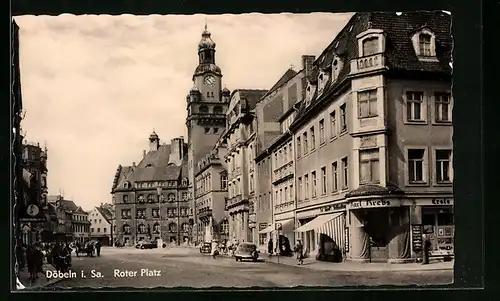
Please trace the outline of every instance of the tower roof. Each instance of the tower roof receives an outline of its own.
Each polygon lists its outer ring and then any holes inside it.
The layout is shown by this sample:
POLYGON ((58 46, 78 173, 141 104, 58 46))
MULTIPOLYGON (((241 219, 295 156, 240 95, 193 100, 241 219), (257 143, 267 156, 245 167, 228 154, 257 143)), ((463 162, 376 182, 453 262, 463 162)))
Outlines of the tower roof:
POLYGON ((211 38, 211 34, 208 30, 206 22, 205 24, 205 28, 202 34, 202 37, 199 43, 198 48, 199 50, 210 49, 215 49, 216 45, 214 41, 211 38))
POLYGON ((154 129, 153 131, 150 135, 149 138, 151 141, 156 140, 160 139, 159 138, 154 129))

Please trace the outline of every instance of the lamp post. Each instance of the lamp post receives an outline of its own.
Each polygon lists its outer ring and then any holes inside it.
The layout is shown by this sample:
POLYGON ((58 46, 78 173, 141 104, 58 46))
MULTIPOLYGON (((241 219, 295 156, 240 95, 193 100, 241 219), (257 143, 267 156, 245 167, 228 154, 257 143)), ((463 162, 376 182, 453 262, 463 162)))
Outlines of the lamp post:
POLYGON ((162 188, 160 184, 158 182, 157 186, 158 204, 158 208, 159 226, 159 231, 160 237, 157 242, 158 246, 158 248, 162 248, 163 247, 162 230, 161 208, 161 204, 162 200, 161 195, 162 197, 162 188))

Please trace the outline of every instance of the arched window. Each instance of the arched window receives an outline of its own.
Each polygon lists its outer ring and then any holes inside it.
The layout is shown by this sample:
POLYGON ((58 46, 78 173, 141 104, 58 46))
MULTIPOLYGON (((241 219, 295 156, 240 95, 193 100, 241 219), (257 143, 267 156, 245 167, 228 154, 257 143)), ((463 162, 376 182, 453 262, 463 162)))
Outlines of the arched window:
POLYGON ((170 223, 168 227, 170 232, 177 232, 177 225, 174 223, 170 223))
POLYGON ((188 179, 187 178, 183 178, 182 180, 182 184, 183 186, 187 186, 188 184, 188 179))
POLYGON ((171 193, 169 194, 168 195, 168 201, 170 202, 174 202, 176 198, 175 199, 175 194, 171 193))
POLYGON ((147 197, 148 204, 149 203, 154 203, 155 201, 155 196, 153 194, 149 194, 147 197))
POLYGON ((124 234, 129 234, 131 233, 131 229, 129 225, 125 224, 124 226, 123 224, 123 230, 124 234))
POLYGON ((208 107, 209 106, 203 105, 199 107, 199 112, 202 113, 208 113, 209 110, 208 107))
POLYGON ((140 194, 139 194, 137 198, 137 201, 140 203, 144 203, 145 199, 144 201, 144 195, 140 194))
POLYGON ((153 232, 156 233, 160 233, 160 225, 157 223, 156 222, 153 226, 153 232))
POLYGON ((182 231, 185 232, 189 232, 190 228, 190 225, 187 223, 183 223, 182 226, 182 231))
POLYGON ((229 234, 229 223, 227 219, 226 219, 221 222, 221 234, 227 234, 225 235, 229 234))
POLYGON ((138 232, 142 234, 146 233, 146 226, 144 224, 140 224, 138 227, 138 232))

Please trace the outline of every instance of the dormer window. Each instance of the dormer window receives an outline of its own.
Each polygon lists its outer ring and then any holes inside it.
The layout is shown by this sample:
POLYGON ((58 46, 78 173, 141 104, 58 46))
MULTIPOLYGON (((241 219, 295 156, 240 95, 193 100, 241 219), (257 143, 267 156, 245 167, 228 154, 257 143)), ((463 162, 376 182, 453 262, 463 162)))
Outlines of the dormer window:
POLYGON ((332 64, 332 73, 331 71, 332 82, 335 82, 337 79, 343 66, 342 62, 339 57, 335 56, 333 59, 332 64))
POLYGON ((385 35, 381 29, 369 29, 357 35, 358 45, 359 57, 363 57, 370 56, 376 54, 383 53, 385 50, 385 35))
POLYGON ((419 60, 424 61, 437 61, 436 54, 436 45, 435 36, 428 28, 424 28, 413 34, 412 41, 415 52, 419 60))

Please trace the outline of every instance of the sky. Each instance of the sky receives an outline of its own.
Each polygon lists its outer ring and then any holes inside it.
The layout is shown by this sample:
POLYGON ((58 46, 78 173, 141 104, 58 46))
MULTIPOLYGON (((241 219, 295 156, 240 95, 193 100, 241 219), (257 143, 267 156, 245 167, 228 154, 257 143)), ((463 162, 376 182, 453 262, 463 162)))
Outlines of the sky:
POLYGON ((181 15, 118 16, 102 15, 19 16, 14 18, 20 28, 20 59, 23 106, 26 114, 21 126, 27 141, 39 143, 48 147, 48 182, 49 194, 63 194, 85 210, 90 210, 101 203, 111 203, 111 186, 118 165, 128 165, 141 160, 143 150, 148 149, 148 137, 154 128, 162 142, 169 143, 171 139, 183 135, 187 141, 185 97, 193 85, 192 76, 198 63, 197 46, 206 22, 216 45, 216 64, 222 69, 224 86, 230 89, 269 89, 291 65, 298 72, 301 68, 301 54, 320 55, 353 14, 314 13, 310 14, 181 15))

